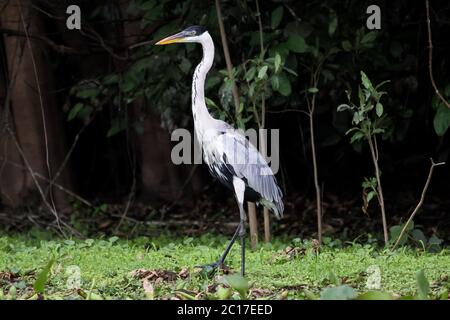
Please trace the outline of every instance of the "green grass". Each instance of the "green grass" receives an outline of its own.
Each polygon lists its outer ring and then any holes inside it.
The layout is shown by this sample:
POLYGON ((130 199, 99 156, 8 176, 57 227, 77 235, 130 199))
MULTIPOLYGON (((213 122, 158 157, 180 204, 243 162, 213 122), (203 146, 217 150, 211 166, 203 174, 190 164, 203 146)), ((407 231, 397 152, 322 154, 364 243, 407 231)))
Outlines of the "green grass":
MULTIPOLYGON (((28 238, 24 236, 0 236, 0 298, 13 298, 24 299, 37 297, 33 286, 38 275, 54 255, 55 261, 48 275, 44 297, 52 299, 81 299, 85 298, 130 299, 185 297, 210 298, 214 296, 220 276, 210 279, 201 274, 195 266, 210 263, 217 259, 225 247, 228 238, 209 235, 198 238, 171 238, 162 236, 157 238, 138 238, 131 240, 122 240, 117 238, 89 240, 67 240, 52 238, 41 240, 28 238), (188 276, 170 281, 150 279, 150 289, 144 290, 143 280, 131 274, 135 269, 156 270, 167 270, 179 273, 184 267, 189 271, 188 276), (79 267, 81 279, 79 289, 69 288, 67 282, 79 267)), ((397 295, 413 295, 417 294, 416 272, 423 270, 430 284, 430 298, 445 297, 450 287, 450 250, 444 249, 438 253, 429 253, 405 247, 394 252, 374 248, 370 245, 351 244, 340 248, 323 247, 318 254, 308 241, 276 240, 271 244, 260 244, 256 251, 247 250, 247 278, 250 284, 250 298, 263 297, 273 299, 301 299, 318 297, 325 288, 345 284, 360 292, 367 291, 368 267, 373 266, 381 271, 381 290, 397 295), (292 250, 286 249, 290 245, 292 250)), ((236 244, 226 261, 232 268, 231 273, 238 273, 240 264, 240 246, 236 244)))

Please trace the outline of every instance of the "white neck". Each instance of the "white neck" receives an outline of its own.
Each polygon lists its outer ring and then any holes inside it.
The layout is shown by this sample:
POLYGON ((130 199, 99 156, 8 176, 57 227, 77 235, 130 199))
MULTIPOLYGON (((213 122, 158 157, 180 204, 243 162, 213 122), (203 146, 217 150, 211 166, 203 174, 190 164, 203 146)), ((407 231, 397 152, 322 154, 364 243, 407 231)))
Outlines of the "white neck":
POLYGON ((205 32, 201 37, 199 42, 202 46, 203 52, 203 56, 202 60, 198 65, 195 70, 193 77, 192 88, 192 110, 195 124, 199 121, 203 124, 207 121, 213 119, 210 115, 206 106, 205 99, 204 89, 206 76, 212 66, 214 58, 214 44, 212 39, 208 32, 205 32))

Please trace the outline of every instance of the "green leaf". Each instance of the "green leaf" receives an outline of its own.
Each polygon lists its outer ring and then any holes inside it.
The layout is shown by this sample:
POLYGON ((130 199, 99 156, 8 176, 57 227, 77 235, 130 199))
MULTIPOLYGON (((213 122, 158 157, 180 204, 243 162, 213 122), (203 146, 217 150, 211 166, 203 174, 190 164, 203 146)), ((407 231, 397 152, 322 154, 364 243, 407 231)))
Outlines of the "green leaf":
MULTIPOLYGON (((391 80, 387 80, 383 81, 376 86, 375 89, 376 90, 377 90, 385 84, 389 83, 390 81, 391 80)), ((385 92, 382 93, 385 94, 385 92)))
POLYGON ((137 83, 134 78, 134 74, 131 72, 127 72, 121 82, 120 85, 121 90, 126 93, 130 92, 136 88, 137 84, 137 83))
POLYGON ((107 76, 103 79, 103 83, 104 85, 108 85, 117 84, 119 81, 119 75, 117 74, 112 74, 107 76))
POLYGON ((350 105, 346 104, 342 104, 337 107, 337 112, 341 112, 346 110, 350 110, 352 109, 350 105))
POLYGON ((424 234, 422 230, 418 229, 415 229, 411 231, 411 237, 416 241, 420 243, 421 242, 423 246, 426 246, 427 244, 427 239, 424 234))
POLYGON ((266 75, 268 70, 268 66, 266 65, 264 66, 263 67, 259 69, 258 76, 259 79, 263 79, 266 75))
POLYGON ((283 69, 284 70, 290 74, 297 77, 298 75, 295 71, 291 69, 284 66, 283 69))
POLYGON ((365 88, 369 90, 374 88, 373 87, 373 86, 371 82, 367 76, 363 71, 359 72, 361 73, 361 77, 362 83, 365 88))
POLYGON ((94 110, 91 106, 87 105, 85 105, 79 112, 77 115, 78 117, 82 119, 86 119, 90 117, 91 114, 94 110))
POLYGON ((279 78, 277 75, 275 75, 271 77, 270 80, 272 88, 274 91, 278 91, 280 85, 279 78))
POLYGON ((241 298, 242 299, 246 299, 249 288, 249 284, 247 280, 243 277, 239 275, 226 275, 228 276, 223 276, 222 279, 223 283, 228 284, 231 288, 235 290, 240 294, 241 298))
POLYGON ((447 131, 450 126, 450 109, 442 105, 441 104, 438 108, 434 118, 433 123, 435 131, 438 136, 443 136, 447 131))
POLYGON ((383 105, 381 103, 377 103, 376 106, 376 113, 378 117, 381 117, 383 114, 383 105))
MULTIPOLYGON (((406 228, 407 231, 411 231, 413 230, 415 225, 414 226, 414 222, 412 219, 408 224, 406 228)), ((403 227, 401 228, 403 228, 405 224, 400 225, 403 227)))
POLYGON ((114 237, 111 237, 107 240, 111 243, 114 243, 118 241, 120 239, 116 236, 112 236, 114 237))
POLYGON ((376 192, 374 191, 370 191, 367 195, 367 203, 368 203, 373 199, 376 194, 376 192))
POLYGON ((443 241, 443 240, 439 238, 435 235, 432 235, 428 240, 428 244, 427 251, 432 252, 439 252, 441 249, 441 245, 443 241))
POLYGON ((279 53, 276 53, 274 61, 275 72, 278 72, 280 68, 282 61, 281 57, 279 53))
POLYGON ((442 289, 439 295, 439 300, 445 300, 445 301, 449 300, 449 293, 447 289, 442 289))
POLYGON ((297 53, 305 53, 307 50, 307 45, 304 38, 302 36, 295 34, 294 34, 290 36, 289 37, 286 44, 289 50, 294 52, 297 53))
POLYGON ((362 109, 365 105, 366 99, 363 91, 360 86, 358 89, 358 93, 360 109, 362 109))
POLYGON ((364 45, 368 45, 372 43, 376 39, 377 35, 376 33, 372 31, 364 35, 360 43, 364 45))
POLYGON ((309 87, 308 92, 311 93, 315 94, 319 92, 319 89, 317 88, 310 88, 309 87))
POLYGON ((345 39, 342 43, 342 48, 346 51, 351 51, 352 47, 352 45, 350 41, 346 40, 345 39))
POLYGON ((154 1, 146 1, 141 4, 140 5, 140 9, 143 11, 148 11, 154 8, 156 4, 155 3, 154 1))
POLYGON ((254 66, 252 66, 247 72, 245 76, 246 80, 247 81, 249 82, 253 80, 256 74, 256 67, 254 66))
POLYGON ((47 281, 51 268, 55 261, 55 257, 52 257, 48 262, 47 264, 38 275, 34 283, 33 287, 35 291, 36 292, 42 294, 45 292, 45 285, 47 281))
POLYGON ((279 87, 277 91, 284 96, 289 96, 291 93, 291 84, 289 80, 286 75, 282 74, 280 74, 279 79, 279 87))
POLYGON ((205 90, 208 90, 215 87, 216 86, 221 83, 222 80, 221 77, 220 77, 216 75, 214 76, 215 75, 208 77, 207 78, 205 84, 205 90))
POLYGON ((271 16, 271 27, 272 29, 276 29, 279 25, 281 22, 283 17, 284 9, 282 6, 278 6, 272 13, 271 16))
POLYGON ((68 115, 67 120, 70 121, 74 119, 80 111, 81 110, 83 109, 84 105, 83 103, 77 103, 70 111, 68 115))
POLYGON ((213 107, 217 109, 219 109, 219 108, 215 102, 209 98, 207 97, 205 97, 205 100, 208 107, 213 107))
POLYGON ((88 88, 80 90, 76 94, 76 96, 83 99, 96 97, 99 93, 99 89, 97 88, 88 88))
POLYGON ((393 300, 393 296, 389 293, 388 292, 374 291, 369 291, 364 293, 363 293, 358 296, 357 300, 393 300))
POLYGON ((428 295, 430 290, 430 286, 428 281, 425 275, 423 270, 421 270, 416 273, 416 279, 418 290, 418 298, 423 300, 428 299, 428 295))
POLYGON ((318 298, 318 296, 311 291, 307 289, 303 289, 303 293, 304 293, 307 299, 312 300, 317 300, 318 298))
POLYGON ((364 117, 362 113, 360 112, 355 112, 353 116, 352 122, 357 125, 358 124, 364 120, 364 117))
MULTIPOLYGON (((392 243, 396 242, 400 235, 402 228, 402 226, 398 225, 396 225, 389 228, 390 240, 392 243)), ((399 242, 399 245, 402 245, 406 243, 407 242, 407 238, 408 232, 405 232, 399 242)))
POLYGON ((127 128, 127 121, 123 118, 116 118, 112 120, 111 126, 107 133, 107 136, 108 138, 117 134, 127 128))
POLYGON ((320 299, 323 300, 347 300, 354 299, 358 296, 357 295, 356 291, 351 287, 347 285, 342 285, 342 286, 327 288, 321 292, 320 299))
POLYGON ((351 138, 351 139, 350 143, 353 144, 353 143, 358 141, 364 138, 365 135, 364 134, 362 131, 359 131, 355 133, 351 138))
POLYGON ((251 99, 253 97, 255 93, 255 89, 256 83, 254 82, 252 82, 249 87, 248 91, 248 95, 251 99))
POLYGON ((441 245, 443 241, 443 240, 439 238, 435 235, 434 234, 431 238, 430 236, 429 242, 428 240, 430 246, 431 245, 441 245))
POLYGON ((332 36, 335 32, 337 28, 338 24, 338 19, 336 13, 333 13, 333 14, 330 21, 328 28, 328 32, 329 36, 332 36))
POLYGON ((373 129, 372 133, 375 134, 384 133, 385 131, 385 130, 380 128, 377 128, 373 129))
POLYGON ((221 286, 218 286, 216 293, 217 298, 220 300, 227 300, 231 298, 232 292, 230 288, 226 288, 220 285, 221 286))

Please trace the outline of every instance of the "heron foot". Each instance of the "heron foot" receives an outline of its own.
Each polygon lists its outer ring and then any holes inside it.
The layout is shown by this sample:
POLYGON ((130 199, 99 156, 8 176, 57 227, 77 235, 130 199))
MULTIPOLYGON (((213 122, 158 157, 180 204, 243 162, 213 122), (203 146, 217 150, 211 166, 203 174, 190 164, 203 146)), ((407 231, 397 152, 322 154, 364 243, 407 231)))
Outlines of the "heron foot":
POLYGON ((213 263, 199 266, 197 266, 195 267, 201 269, 200 273, 201 273, 209 277, 213 277, 219 269, 223 271, 228 272, 230 269, 230 267, 226 266, 222 261, 218 261, 213 263))

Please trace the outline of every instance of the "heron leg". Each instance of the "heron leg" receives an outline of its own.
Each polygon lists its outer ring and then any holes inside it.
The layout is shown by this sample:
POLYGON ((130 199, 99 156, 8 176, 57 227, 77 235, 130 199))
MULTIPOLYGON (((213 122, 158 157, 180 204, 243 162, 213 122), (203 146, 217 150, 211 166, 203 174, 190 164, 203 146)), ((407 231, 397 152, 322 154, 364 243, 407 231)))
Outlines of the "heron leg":
POLYGON ((225 250, 219 259, 219 260, 213 263, 202 266, 197 266, 205 271, 208 276, 213 276, 219 267, 220 268, 226 268, 224 264, 224 262, 236 239, 239 234, 241 226, 241 224, 239 224, 236 230, 227 246, 225 250))
POLYGON ((239 224, 233 236, 227 246, 220 259, 219 258, 219 263, 223 265, 224 261, 232 247, 239 233, 241 226, 240 224, 239 224))
POLYGON ((241 241, 241 276, 244 277, 245 273, 245 232, 246 234, 245 227, 245 220, 241 220, 239 234, 241 241))
POLYGON ((245 272, 245 240, 246 230, 245 226, 246 218, 246 214, 244 208, 244 204, 245 184, 243 180, 234 176, 233 180, 233 184, 235 191, 236 197, 238 204, 240 213, 240 217, 239 234, 241 241, 241 276, 244 276, 245 272))
POLYGON ((246 218, 246 214, 244 208, 244 202, 245 184, 243 180, 234 176, 233 183, 236 197, 239 208, 240 216, 240 222, 233 236, 227 246, 225 250, 220 258, 217 262, 204 266, 203 268, 207 273, 209 275, 213 275, 218 268, 224 266, 224 261, 238 236, 240 237, 241 241, 241 275, 244 276, 245 272, 245 252, 246 218))

